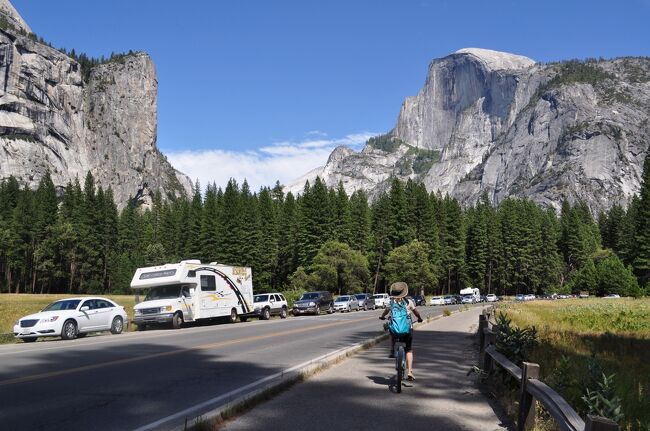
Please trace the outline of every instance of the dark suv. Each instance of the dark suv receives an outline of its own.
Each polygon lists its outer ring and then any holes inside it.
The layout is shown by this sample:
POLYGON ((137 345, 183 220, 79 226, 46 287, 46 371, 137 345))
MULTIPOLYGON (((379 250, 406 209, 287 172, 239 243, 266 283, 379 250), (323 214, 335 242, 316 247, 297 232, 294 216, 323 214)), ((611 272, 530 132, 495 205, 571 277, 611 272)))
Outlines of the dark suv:
POLYGON ((333 312, 333 300, 331 294, 327 291, 318 291, 316 292, 310 292, 304 293, 300 299, 294 302, 292 311, 294 315, 307 314, 313 314, 318 315, 322 311, 326 310, 328 314, 333 312))

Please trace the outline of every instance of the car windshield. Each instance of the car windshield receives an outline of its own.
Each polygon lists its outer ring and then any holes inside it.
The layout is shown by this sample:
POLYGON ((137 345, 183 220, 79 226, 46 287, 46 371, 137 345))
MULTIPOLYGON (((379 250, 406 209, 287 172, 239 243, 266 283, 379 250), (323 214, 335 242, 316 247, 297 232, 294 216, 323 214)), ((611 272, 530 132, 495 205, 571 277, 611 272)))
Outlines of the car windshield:
POLYGON ((446 296, 443 298, 448 299, 452 299, 452 296, 446 296))
POLYGON ((341 296, 336 299, 336 302, 344 302, 349 300, 349 297, 347 296, 341 296))
POLYGON ((442 299, 442 297, 438 296, 436 296, 431 299, 436 300, 442 299))
POLYGON ((358 294, 356 295, 355 295, 357 299, 365 299, 366 297, 366 295, 364 294, 358 294))
POLYGON ((58 301, 50 304, 41 311, 52 311, 71 310, 75 310, 79 304, 81 300, 61 300, 63 301, 58 301))
POLYGON ((145 301, 164 299, 172 299, 180 297, 180 285, 170 285, 166 286, 157 286, 150 289, 146 296, 144 300, 145 301))
POLYGON ((254 297, 254 301, 255 303, 262 302, 267 302, 268 300, 268 295, 255 295, 254 297))
POLYGON ((319 298, 317 293, 307 293, 302 295, 301 300, 311 300, 319 298))

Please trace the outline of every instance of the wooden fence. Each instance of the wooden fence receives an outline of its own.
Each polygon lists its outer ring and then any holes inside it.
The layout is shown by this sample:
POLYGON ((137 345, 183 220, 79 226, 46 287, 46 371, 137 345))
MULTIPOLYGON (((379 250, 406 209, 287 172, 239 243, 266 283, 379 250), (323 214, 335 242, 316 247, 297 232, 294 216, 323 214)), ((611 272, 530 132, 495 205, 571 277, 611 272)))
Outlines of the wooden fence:
POLYGON ((617 423, 609 419, 601 417, 588 415, 586 423, 560 395, 547 385, 538 379, 540 372, 539 364, 524 362, 522 368, 519 367, 502 354, 496 351, 496 333, 491 329, 489 319, 493 312, 493 308, 486 308, 479 317, 479 334, 482 369, 488 374, 496 364, 503 369, 514 378, 519 385, 520 398, 517 425, 518 431, 529 430, 533 428, 536 414, 535 409, 536 401, 542 405, 555 420, 562 431, 619 431, 617 423))

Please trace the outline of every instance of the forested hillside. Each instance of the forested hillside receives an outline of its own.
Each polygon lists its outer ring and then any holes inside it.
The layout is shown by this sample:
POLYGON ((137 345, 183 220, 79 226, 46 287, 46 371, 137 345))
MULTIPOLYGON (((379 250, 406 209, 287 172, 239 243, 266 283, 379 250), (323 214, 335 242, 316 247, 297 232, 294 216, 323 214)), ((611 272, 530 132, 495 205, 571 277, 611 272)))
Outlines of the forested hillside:
POLYGON ((223 190, 211 184, 204 190, 196 183, 193 199, 164 200, 158 195, 150 212, 130 205, 118 214, 111 191, 96 187, 92 174, 87 175, 83 187, 77 182, 69 184, 60 203, 49 175, 44 176, 36 190, 21 188, 13 177, 0 183, 0 288, 1 292, 110 293, 129 292, 129 283, 135 268, 193 258, 252 267, 256 292, 276 290, 328 289, 333 292, 384 291, 391 281, 406 280, 415 290, 427 293, 455 293, 465 286, 480 287, 481 291, 501 294, 584 291, 640 296, 650 276, 650 157, 646 157, 642 190, 626 210, 616 205, 594 220, 586 205, 563 203, 560 215, 531 201, 510 198, 493 208, 485 196, 476 206, 464 209, 454 198, 427 193, 423 184, 393 179, 390 189, 371 204, 362 190, 348 196, 342 186, 329 190, 320 179, 306 184, 301 195, 284 194, 280 185, 255 192, 231 180, 223 190))

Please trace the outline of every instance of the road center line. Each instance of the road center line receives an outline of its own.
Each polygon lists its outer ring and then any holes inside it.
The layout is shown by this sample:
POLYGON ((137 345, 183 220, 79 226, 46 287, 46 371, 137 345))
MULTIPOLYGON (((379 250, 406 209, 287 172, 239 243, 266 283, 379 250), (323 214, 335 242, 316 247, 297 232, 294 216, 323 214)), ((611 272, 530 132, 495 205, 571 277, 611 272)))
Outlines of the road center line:
MULTIPOLYGON (((126 364, 150 359, 169 356, 192 351, 214 349, 220 347, 283 336, 343 325, 351 323, 349 320, 345 320, 306 328, 302 328, 278 332, 262 335, 252 336, 244 338, 200 345, 192 347, 129 358, 100 363, 62 370, 38 374, 0 381, 0 386, 7 386, 15 384, 28 382, 86 371, 98 369, 110 366, 126 364)), ((353 321, 358 322, 374 319, 377 319, 374 316, 353 321)))

